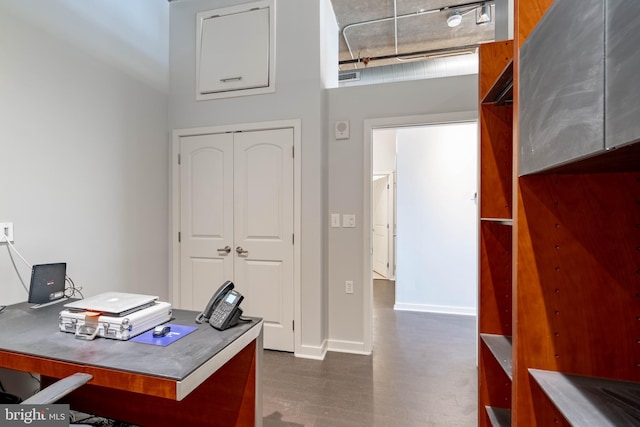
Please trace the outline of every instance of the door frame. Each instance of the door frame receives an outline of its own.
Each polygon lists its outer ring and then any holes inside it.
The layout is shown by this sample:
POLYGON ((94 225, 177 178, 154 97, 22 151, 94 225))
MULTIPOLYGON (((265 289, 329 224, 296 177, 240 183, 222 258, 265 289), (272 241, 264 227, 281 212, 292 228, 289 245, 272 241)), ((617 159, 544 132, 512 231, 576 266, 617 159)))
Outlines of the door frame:
MULTIPOLYGON (((294 188, 293 192, 294 204, 293 222, 295 239, 293 253, 293 281, 294 302, 293 313, 295 325, 301 325, 301 241, 302 237, 301 228, 301 134, 301 119, 273 121, 177 129, 172 130, 172 152, 170 158, 171 189, 169 197, 170 210, 169 241, 170 260, 169 269, 170 284, 169 295, 173 306, 180 306, 180 248, 178 240, 178 234, 180 230, 180 175, 178 166, 181 137, 220 133, 257 131, 289 128, 293 129, 294 159, 294 188)), ((294 328, 294 351, 297 355, 301 350, 301 326, 294 328)))
POLYGON ((363 186, 363 250, 363 269, 362 273, 363 293, 363 309, 364 341, 363 349, 365 353, 371 353, 373 349, 373 238, 372 234, 373 208, 372 180, 373 172, 373 129, 408 127, 423 126, 473 121, 478 121, 478 110, 434 114, 368 119, 364 119, 363 156, 363 169, 364 173, 363 186))

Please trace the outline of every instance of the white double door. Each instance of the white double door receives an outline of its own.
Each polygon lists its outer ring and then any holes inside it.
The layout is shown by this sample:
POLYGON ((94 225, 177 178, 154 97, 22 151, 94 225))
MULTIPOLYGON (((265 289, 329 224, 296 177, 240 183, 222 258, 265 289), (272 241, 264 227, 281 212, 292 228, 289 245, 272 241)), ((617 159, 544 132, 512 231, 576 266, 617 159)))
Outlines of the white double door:
POLYGON ((241 306, 246 316, 256 316, 264 319, 264 348, 286 351, 294 351, 293 314, 294 310, 293 261, 293 213, 293 128, 269 130, 187 136, 180 137, 180 212, 181 232, 180 255, 180 304, 183 309, 202 310, 212 295, 225 280, 233 281, 236 288, 245 298, 241 306))

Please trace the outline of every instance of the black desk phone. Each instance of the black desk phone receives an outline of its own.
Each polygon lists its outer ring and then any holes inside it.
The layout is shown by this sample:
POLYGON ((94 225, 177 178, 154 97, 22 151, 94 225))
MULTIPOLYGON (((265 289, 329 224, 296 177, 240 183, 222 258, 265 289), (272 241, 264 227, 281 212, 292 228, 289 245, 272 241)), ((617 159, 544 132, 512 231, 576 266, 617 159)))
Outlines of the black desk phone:
POLYGON ((211 298, 203 312, 198 315, 196 319, 196 323, 208 322, 213 327, 218 330, 224 330, 237 324, 242 314, 242 310, 239 306, 244 298, 240 293, 233 289, 235 285, 230 281, 225 281, 211 298))

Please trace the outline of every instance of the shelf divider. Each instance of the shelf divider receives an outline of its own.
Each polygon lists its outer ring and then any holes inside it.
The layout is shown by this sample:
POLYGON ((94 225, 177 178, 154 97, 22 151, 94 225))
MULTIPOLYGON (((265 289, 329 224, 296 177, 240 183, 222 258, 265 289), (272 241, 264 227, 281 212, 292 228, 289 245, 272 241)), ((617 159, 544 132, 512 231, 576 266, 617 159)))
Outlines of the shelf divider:
POLYGON ((507 409, 500 408, 488 406, 485 407, 490 420, 493 427, 511 427, 511 411, 507 409))
POLYGON ((491 334, 481 333, 480 336, 509 378, 512 379, 512 339, 510 336, 491 334))
POLYGON ((640 425, 640 383, 566 374, 558 372, 534 369, 528 371, 551 401, 573 427, 590 426, 596 426, 600 427, 630 425, 640 425))
POLYGON ((513 220, 509 218, 493 218, 483 217, 479 219, 482 221, 489 222, 493 222, 504 225, 512 226, 513 224, 513 220))

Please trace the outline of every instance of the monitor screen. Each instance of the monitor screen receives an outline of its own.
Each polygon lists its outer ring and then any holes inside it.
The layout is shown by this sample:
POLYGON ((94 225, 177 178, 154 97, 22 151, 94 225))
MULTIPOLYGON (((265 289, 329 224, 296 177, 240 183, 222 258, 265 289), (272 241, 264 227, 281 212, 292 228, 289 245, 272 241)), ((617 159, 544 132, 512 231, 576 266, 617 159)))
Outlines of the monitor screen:
POLYGON ((53 264, 47 264, 33 265, 32 270, 28 303, 43 304, 59 300, 64 298, 66 267, 66 263, 55 263, 53 264))

